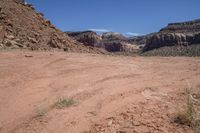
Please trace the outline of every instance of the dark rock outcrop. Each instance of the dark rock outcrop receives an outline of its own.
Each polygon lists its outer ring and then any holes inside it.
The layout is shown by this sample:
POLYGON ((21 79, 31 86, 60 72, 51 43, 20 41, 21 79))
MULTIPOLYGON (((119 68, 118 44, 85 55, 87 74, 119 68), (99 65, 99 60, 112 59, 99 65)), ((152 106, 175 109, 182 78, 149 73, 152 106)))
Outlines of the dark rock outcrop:
POLYGON ((114 41, 118 40, 119 41, 127 41, 128 38, 127 38, 121 34, 116 32, 106 32, 102 34, 102 38, 103 40, 114 41))
POLYGON ((122 51, 122 43, 113 41, 114 42, 108 41, 110 42, 105 42, 104 41, 103 46, 105 49, 106 50, 110 52, 117 52, 122 51))
POLYGON ((21 3, 25 3, 25 0, 15 0, 21 3))
POLYGON ((160 48, 166 46, 189 46, 195 44, 200 44, 200 20, 193 20, 195 21, 191 21, 180 23, 172 23, 170 24, 166 27, 160 30, 160 31, 149 38, 148 38, 146 42, 146 46, 144 47, 143 51, 148 51, 153 49, 160 48))
POLYGON ((90 46, 94 46, 92 47, 97 46, 98 46, 98 45, 101 41, 102 40, 101 36, 97 35, 97 33, 92 31, 84 31, 82 32, 65 32, 67 35, 84 44, 85 45, 90 46))
POLYGON ((128 42, 118 41, 103 41, 105 42, 101 42, 103 43, 102 46, 104 49, 110 52, 117 52, 132 53, 136 53, 138 51, 139 47, 139 46, 127 43, 128 42))
POLYGON ((134 44, 142 46, 146 44, 148 38, 152 37, 155 33, 150 33, 150 34, 138 36, 130 37, 128 38, 128 42, 132 44, 134 44))
POLYGON ((105 49, 110 52, 118 52, 133 53, 137 52, 137 51, 139 48, 139 46, 138 46, 134 43, 129 42, 129 38, 127 38, 121 34, 119 33, 111 32, 106 33, 102 34, 102 42, 101 46, 105 49))

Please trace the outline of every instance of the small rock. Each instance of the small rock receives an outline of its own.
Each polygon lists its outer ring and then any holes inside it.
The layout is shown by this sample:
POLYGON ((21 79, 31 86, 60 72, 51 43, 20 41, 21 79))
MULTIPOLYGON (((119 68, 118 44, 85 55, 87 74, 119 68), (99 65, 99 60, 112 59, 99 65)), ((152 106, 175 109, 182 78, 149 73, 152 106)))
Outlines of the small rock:
POLYGON ((13 46, 16 47, 22 47, 24 46, 20 44, 13 40, 6 40, 5 43, 6 46, 9 47, 13 46))
POLYGON ((0 16, 0 20, 2 20, 6 18, 6 15, 5 14, 1 12, 0 16))
POLYGON ((12 35, 7 35, 6 37, 7 39, 14 40, 16 38, 12 35))
POLYGON ((43 13, 39 13, 37 14, 41 17, 44 17, 44 14, 43 13))
POLYGON ((113 123, 113 120, 110 120, 108 123, 109 128, 113 123))
POLYGON ((6 40, 5 43, 6 46, 9 47, 13 45, 13 41, 9 40, 6 40))
POLYGON ((105 128, 101 128, 100 130, 101 132, 105 132, 105 128))
POLYGON ((37 40, 34 38, 28 37, 28 40, 33 43, 37 43, 37 40))
POLYGON ((21 3, 25 3, 25 0, 16 0, 21 3))
POLYGON ((25 55, 25 57, 30 58, 34 56, 31 55, 25 55))
POLYGON ((116 133, 128 133, 125 131, 116 131, 116 133))
POLYGON ((34 6, 31 4, 27 4, 25 5, 29 7, 33 10, 35 10, 34 6))
POLYGON ((16 38, 15 41, 19 43, 21 43, 21 40, 18 38, 16 38))
POLYGON ((23 45, 16 42, 15 45, 22 48, 23 46, 23 45))
POLYGON ((8 28, 7 31, 12 32, 13 32, 13 29, 12 28, 8 28))
POLYGON ((51 25, 51 21, 49 20, 45 20, 45 25, 50 26, 51 25))

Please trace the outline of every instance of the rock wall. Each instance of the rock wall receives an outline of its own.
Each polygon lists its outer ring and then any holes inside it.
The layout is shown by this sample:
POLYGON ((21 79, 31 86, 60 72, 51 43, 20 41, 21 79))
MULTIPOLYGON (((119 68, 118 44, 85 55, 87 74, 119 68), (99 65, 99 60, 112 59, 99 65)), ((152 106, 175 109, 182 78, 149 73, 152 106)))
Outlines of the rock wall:
POLYGON ((122 35, 118 33, 111 32, 103 33, 102 35, 98 35, 96 32, 90 31, 84 31, 82 32, 66 32, 67 35, 82 43, 84 45, 89 46, 96 47, 104 49, 109 52, 126 52, 131 53, 129 52, 134 52, 140 48, 134 45, 131 45, 127 38, 122 35))
POLYGON ((98 46, 98 45, 101 41, 102 40, 101 36, 97 35, 97 33, 92 31, 85 31, 81 32, 65 32, 67 35, 73 38, 79 42, 80 42, 87 46, 93 46, 91 47, 97 46, 98 46))
POLYGON ((143 51, 146 51, 162 47, 167 46, 189 46, 193 44, 200 44, 200 20, 193 20, 195 21, 191 21, 180 23, 174 23, 170 24, 166 27, 160 30, 160 31, 149 38, 147 39, 145 47, 144 46, 143 51))
POLYGON ((129 39, 127 38, 120 33, 114 32, 106 32, 102 34, 102 39, 104 40, 115 41, 117 40, 122 41, 126 41, 129 39))
POLYGON ((161 29, 160 32, 177 32, 182 33, 186 33, 190 32, 188 33, 199 32, 200 30, 200 19, 195 19, 197 20, 183 22, 175 23, 169 23, 167 27, 166 25, 166 27, 161 29))

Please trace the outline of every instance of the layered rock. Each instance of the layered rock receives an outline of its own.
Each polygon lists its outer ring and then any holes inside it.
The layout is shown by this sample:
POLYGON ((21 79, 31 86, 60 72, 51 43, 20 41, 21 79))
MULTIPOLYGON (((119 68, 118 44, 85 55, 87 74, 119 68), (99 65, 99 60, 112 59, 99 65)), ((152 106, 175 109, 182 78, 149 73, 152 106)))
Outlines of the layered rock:
POLYGON ((128 38, 124 37, 122 34, 113 32, 108 32, 101 34, 103 35, 98 35, 98 34, 92 31, 85 31, 81 32, 66 32, 67 35, 74 38, 76 40, 84 44, 84 45, 96 47, 104 49, 109 52, 135 52, 138 48, 137 46, 133 45, 132 45, 128 42, 128 38))
POLYGON ((102 45, 104 49, 110 52, 123 52, 128 53, 137 52, 137 51, 139 48, 139 46, 127 43, 128 42, 113 41, 104 41, 102 45))
POLYGON ((101 42, 101 47, 110 52, 122 52, 131 53, 135 52, 134 53, 138 51, 139 50, 139 46, 137 45, 131 44, 125 41, 113 40, 105 40, 101 42))
POLYGON ((193 32, 191 33, 195 32, 199 32, 200 30, 200 19, 195 19, 197 20, 183 22, 175 23, 169 23, 167 27, 161 29, 160 32, 175 32, 184 33, 193 32))
POLYGON ((110 52, 117 52, 122 51, 122 43, 118 42, 103 42, 103 44, 102 45, 104 49, 110 52))
POLYGON ((121 41, 127 41, 127 38, 122 35, 122 34, 115 32, 106 32, 102 34, 102 38, 103 40, 116 41, 116 40, 121 41))
POLYGON ((146 45, 143 50, 146 51, 166 46, 189 46, 195 44, 200 44, 200 20, 193 20, 195 21, 191 21, 180 23, 172 23, 170 24, 166 27, 160 30, 160 31, 149 38, 147 40, 146 45))
POLYGON ((138 36, 130 37, 128 38, 128 42, 131 44, 140 45, 138 46, 143 47, 146 43, 148 38, 152 37, 155 33, 150 33, 150 34, 138 36))
POLYGON ((82 32, 65 32, 67 35, 82 43, 87 46, 94 46, 92 47, 98 46, 98 45, 101 41, 102 40, 101 36, 97 35, 97 33, 92 31, 84 31, 82 32))

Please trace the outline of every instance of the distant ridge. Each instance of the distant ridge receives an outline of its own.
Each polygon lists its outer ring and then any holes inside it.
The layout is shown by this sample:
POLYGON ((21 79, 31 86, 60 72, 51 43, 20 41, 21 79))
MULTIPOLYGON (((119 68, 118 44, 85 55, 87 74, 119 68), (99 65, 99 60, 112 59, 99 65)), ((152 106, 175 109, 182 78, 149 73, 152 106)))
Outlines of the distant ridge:
POLYGON ((183 55, 196 56, 200 56, 200 19, 196 19, 192 21, 181 22, 177 23, 173 23, 167 24, 169 25, 164 28, 163 28, 152 36, 147 39, 145 47, 143 48, 143 52, 145 52, 152 53, 147 51, 155 50, 154 51, 154 55, 155 53, 160 54, 165 53, 169 55, 183 55), (167 50, 162 50, 162 52, 155 52, 164 47, 169 47, 165 49, 167 50))

